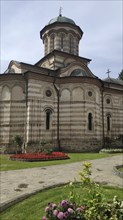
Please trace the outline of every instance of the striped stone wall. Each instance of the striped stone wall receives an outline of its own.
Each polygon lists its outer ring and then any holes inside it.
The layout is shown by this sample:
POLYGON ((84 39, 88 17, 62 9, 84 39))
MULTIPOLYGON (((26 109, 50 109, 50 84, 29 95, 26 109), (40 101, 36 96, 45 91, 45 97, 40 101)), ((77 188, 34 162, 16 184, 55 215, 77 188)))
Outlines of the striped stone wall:
POLYGON ((123 94, 108 92, 109 93, 104 93, 104 114, 105 132, 105 136, 107 136, 111 138, 116 138, 120 135, 123 135, 123 94), (110 115, 110 129, 108 132, 107 123, 107 116, 110 115))
MULTIPOLYGON (((103 119, 102 115, 104 113, 104 136, 106 137, 117 138, 118 136, 123 134, 123 96, 121 91, 111 90, 105 90, 103 94, 100 85, 96 79, 82 79, 65 77, 56 80, 56 85, 59 89, 60 98, 59 109, 59 136, 62 149, 74 151, 92 151, 101 148, 103 136, 103 119), (88 117, 90 113, 92 117, 91 130, 89 130, 88 124, 89 120, 88 117), (107 116, 110 115, 110 131, 107 130, 107 116), (103 113, 102 112, 102 100, 103 102, 103 113)), ((37 148, 39 141, 44 140, 51 142, 56 147, 57 133, 57 121, 58 99, 54 85, 54 78, 49 76, 38 74, 29 73, 25 78, 22 77, 15 80, 11 78, 11 84, 9 78, 0 84, 0 145, 9 145, 13 136, 18 134, 23 136, 24 142, 30 146, 32 142, 37 148), (47 111, 50 111, 49 129, 47 129, 46 120, 47 122, 47 111)))
MULTIPOLYGON (((67 84, 59 84, 60 90, 60 101, 59 110, 60 132, 60 137, 61 145, 70 146, 72 142, 76 140, 76 145, 79 143, 81 150, 84 145, 89 139, 99 143, 102 138, 102 116, 100 112, 100 100, 99 89, 96 85, 91 90, 90 85, 86 83, 84 84, 77 84, 76 82, 74 86, 71 82, 67 84), (93 117, 92 128, 91 132, 88 129, 88 115, 91 111, 93 117), (88 94, 90 91, 92 94, 90 97, 88 94)), ((57 97, 56 92, 54 88, 52 80, 50 82, 46 82, 37 80, 30 79, 28 82, 28 99, 27 122, 27 142, 38 142, 43 139, 53 142, 51 143, 56 143, 57 135, 57 97), (51 108, 52 113, 50 123, 50 128, 48 131, 46 128, 46 110, 51 108), (50 98, 46 96, 46 90, 50 90, 52 94, 50 98)))
POLYGON ((25 84, 24 79, 23 81, 21 77, 20 81, 11 80, 5 80, 1 86, 0 84, 0 143, 1 147, 3 145, 9 146, 12 141, 12 138, 17 134, 22 136, 23 137, 24 137, 24 133, 26 129, 26 123, 25 125, 26 117, 26 111, 25 92, 25 84))

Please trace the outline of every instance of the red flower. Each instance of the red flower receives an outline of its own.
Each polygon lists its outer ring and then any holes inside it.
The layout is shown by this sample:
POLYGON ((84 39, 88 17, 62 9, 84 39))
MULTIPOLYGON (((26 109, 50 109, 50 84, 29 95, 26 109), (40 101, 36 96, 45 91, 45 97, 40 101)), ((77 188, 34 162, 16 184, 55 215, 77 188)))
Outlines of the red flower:
POLYGON ((17 158, 17 160, 32 161, 52 160, 63 159, 67 159, 69 158, 67 154, 60 152, 53 152, 53 153, 46 155, 48 154, 42 153, 29 153, 21 154, 17 154, 10 156, 10 159, 16 160, 17 158))

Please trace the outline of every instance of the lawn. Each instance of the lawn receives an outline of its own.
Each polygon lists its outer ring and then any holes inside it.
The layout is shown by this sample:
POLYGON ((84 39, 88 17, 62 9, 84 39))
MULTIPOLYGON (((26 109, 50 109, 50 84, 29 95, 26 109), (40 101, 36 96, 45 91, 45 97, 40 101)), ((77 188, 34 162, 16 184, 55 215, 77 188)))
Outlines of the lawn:
MULTIPOLYGON (((69 187, 65 187, 61 186, 63 187, 57 187, 52 189, 46 190, 35 195, 13 206, 9 208, 5 211, 0 214, 0 219, 3 220, 41 220, 41 217, 45 214, 44 211, 45 207, 47 206, 48 202, 52 202, 57 203, 61 201, 62 199, 66 199, 66 193, 67 195, 69 191, 69 187)), ((119 199, 123 200, 123 198, 122 189, 116 187, 112 187, 104 186, 103 188, 103 192, 107 200, 108 201, 112 199, 115 195, 117 195, 119 199)), ((86 191, 81 189, 78 187, 76 187, 77 192, 82 195, 82 198, 86 197, 86 191)))
POLYGON ((80 162, 86 160, 91 160, 98 159, 106 157, 110 157, 116 154, 110 154, 104 153, 98 154, 100 153, 68 153, 68 155, 70 158, 71 159, 63 160, 48 161, 32 162, 27 162, 17 161, 13 161, 9 159, 9 155, 0 155, 0 169, 1 171, 12 170, 23 169, 37 167, 42 167, 46 166, 62 164, 66 164, 76 162, 80 162))
POLYGON ((119 171, 123 172, 123 166, 119 168, 119 171))

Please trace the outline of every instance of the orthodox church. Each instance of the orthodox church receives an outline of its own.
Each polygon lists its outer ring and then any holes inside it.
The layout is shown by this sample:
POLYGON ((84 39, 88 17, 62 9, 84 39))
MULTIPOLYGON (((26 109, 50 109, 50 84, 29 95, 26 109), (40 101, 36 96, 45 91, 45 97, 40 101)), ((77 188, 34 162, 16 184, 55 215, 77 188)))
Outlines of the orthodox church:
POLYGON ((109 77, 105 80, 101 80, 92 73, 88 66, 91 60, 87 58, 79 56, 79 43, 83 35, 82 29, 72 20, 59 14, 59 16, 50 20, 48 24, 40 31, 40 37, 44 45, 44 57, 38 61, 34 65, 26 63, 11 60, 7 70, 2 74, 0 74, 0 146, 6 147, 7 152, 12 152, 12 140, 13 136, 18 135, 22 136, 26 147, 30 149, 37 146, 40 141, 44 140, 61 150, 72 151, 76 152, 93 151, 99 150, 104 144, 105 137, 116 138, 123 135, 123 82, 109 77))

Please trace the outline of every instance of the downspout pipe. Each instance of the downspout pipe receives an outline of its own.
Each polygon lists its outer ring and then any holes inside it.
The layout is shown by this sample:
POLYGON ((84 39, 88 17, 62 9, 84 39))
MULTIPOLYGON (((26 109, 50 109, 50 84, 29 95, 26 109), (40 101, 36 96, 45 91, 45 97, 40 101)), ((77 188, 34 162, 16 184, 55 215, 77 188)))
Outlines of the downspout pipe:
POLYGON ((25 120, 25 124, 24 137, 24 150, 26 148, 27 144, 27 117, 28 103, 28 80, 26 75, 25 74, 24 72, 23 75, 23 76, 25 80, 25 95, 26 109, 25 120))
POLYGON ((101 91, 102 97, 102 148, 106 147, 105 146, 105 140, 104 127, 104 85, 102 82, 102 93, 101 91))
POLYGON ((57 87, 55 83, 56 79, 55 77, 54 80, 53 85, 54 87, 56 92, 57 98, 57 140, 58 150, 61 151, 60 141, 59 134, 59 129, 60 131, 59 127, 60 129, 59 124, 59 111, 60 97, 60 91, 58 87, 57 87))

